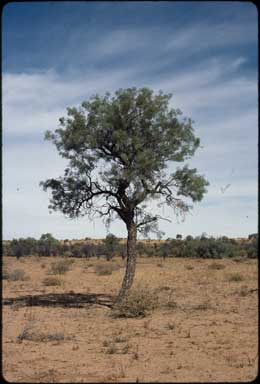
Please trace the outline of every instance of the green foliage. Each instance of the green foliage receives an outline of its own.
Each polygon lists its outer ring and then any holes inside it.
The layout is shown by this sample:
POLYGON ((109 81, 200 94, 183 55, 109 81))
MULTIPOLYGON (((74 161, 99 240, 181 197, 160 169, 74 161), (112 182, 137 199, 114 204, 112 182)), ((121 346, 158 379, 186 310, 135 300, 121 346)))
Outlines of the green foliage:
POLYGON ((77 217, 85 214, 107 216, 107 225, 115 217, 122 219, 127 225, 134 220, 137 228, 144 236, 150 231, 157 233, 157 223, 160 217, 148 211, 146 204, 152 199, 157 199, 159 205, 165 204, 173 208, 177 214, 186 214, 191 207, 186 200, 189 199, 193 202, 200 201, 206 191, 207 182, 203 176, 197 174, 197 170, 189 168, 187 164, 177 168, 175 172, 169 174, 168 167, 169 162, 183 162, 192 157, 201 143, 194 133, 191 118, 181 118, 181 111, 169 107, 170 94, 156 93, 147 88, 118 89, 113 96, 108 93, 103 96, 96 95, 82 103, 80 108, 67 108, 67 117, 60 118, 60 127, 53 132, 47 132, 45 137, 54 143, 60 155, 69 161, 63 177, 47 180, 41 183, 44 190, 51 189, 52 197, 49 208, 53 210, 59 210, 69 217, 77 217), (100 198, 104 201, 99 205, 100 198))
MULTIPOLYGON (((171 257, 200 258, 213 258, 218 259, 220 258, 231 257, 235 260, 244 260, 248 258, 257 258, 258 254, 258 240, 253 238, 244 242, 237 242, 226 237, 216 238, 210 237, 194 238, 188 235, 184 240, 170 239, 158 243, 155 248, 153 244, 148 242, 137 242, 137 254, 150 257, 155 256, 165 258, 171 257)), ((77 242, 68 244, 63 244, 59 242, 54 246, 56 250, 55 255, 65 255, 66 253, 75 257, 84 257, 88 259, 97 256, 104 256, 108 258, 106 240, 102 243, 97 244, 77 242)), ((23 249, 23 256, 39 254, 42 246, 42 240, 38 240, 32 239, 32 246, 27 248, 23 248, 24 244, 24 239, 15 239, 6 243, 3 250, 5 255, 15 256, 17 247, 23 249)), ((113 244, 113 237, 109 236, 109 241, 112 240, 111 248, 119 255, 125 254, 126 248, 124 243, 120 243, 118 238, 113 244)), ((48 248, 47 255, 54 254, 52 248, 48 248)))
POLYGON ((41 256, 46 256, 57 255, 58 251, 59 243, 59 241, 54 238, 50 233, 45 233, 47 234, 42 234, 38 243, 38 254, 41 256))
POLYGON ((115 254, 118 250, 119 243, 119 239, 114 235, 110 233, 106 237, 103 241, 105 249, 105 252, 107 260, 111 260, 115 254))
POLYGON ((252 258, 257 258, 258 256, 258 235, 253 234, 250 238, 249 236, 250 241, 249 243, 243 244, 242 250, 246 253, 247 257, 252 258))
POLYGON ((8 249, 8 253, 13 256, 14 256, 18 259, 21 257, 25 255, 29 255, 33 254, 36 246, 36 240, 30 237, 26 238, 14 239, 9 243, 8 249))

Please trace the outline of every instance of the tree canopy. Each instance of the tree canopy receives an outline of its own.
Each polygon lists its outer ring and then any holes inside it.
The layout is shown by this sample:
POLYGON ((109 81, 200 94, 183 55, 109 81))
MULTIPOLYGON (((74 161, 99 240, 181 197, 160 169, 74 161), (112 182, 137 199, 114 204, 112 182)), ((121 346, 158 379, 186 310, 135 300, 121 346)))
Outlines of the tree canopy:
POLYGON ((156 230, 160 216, 149 211, 148 204, 151 199, 158 199, 158 206, 166 205, 173 208, 177 214, 185 214, 191 209, 190 202, 200 201, 206 191, 207 182, 204 176, 198 174, 196 168, 190 168, 186 163, 181 167, 176 166, 172 173, 169 169, 169 164, 184 162, 193 156, 201 141, 194 135, 193 122, 190 118, 182 118, 181 110, 168 107, 171 94, 155 93, 147 88, 120 89, 113 95, 107 93, 103 96, 95 95, 79 107, 67 108, 67 116, 60 119, 60 127, 53 132, 46 132, 46 138, 53 142, 61 156, 69 161, 63 176, 56 179, 49 179, 41 183, 44 189, 51 188, 52 194, 49 207, 54 210, 59 210, 71 218, 88 214, 92 219, 95 215, 106 216, 108 224, 116 215, 128 225, 133 221, 137 229, 144 234, 151 230, 156 230))

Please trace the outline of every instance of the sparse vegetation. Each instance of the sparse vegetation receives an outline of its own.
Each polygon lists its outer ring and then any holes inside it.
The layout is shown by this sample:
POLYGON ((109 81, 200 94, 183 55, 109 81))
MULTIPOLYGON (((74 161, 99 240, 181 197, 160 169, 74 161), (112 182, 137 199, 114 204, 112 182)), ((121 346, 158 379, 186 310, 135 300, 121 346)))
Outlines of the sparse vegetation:
POLYGON ((107 265, 101 264, 103 265, 97 265, 95 268, 95 272, 100 276, 111 275, 113 271, 112 265, 108 264, 107 265))
POLYGON ((127 338, 126 337, 121 335, 116 335, 114 339, 115 343, 123 343, 127 341, 127 338))
POLYGON ((171 288, 170 290, 167 290, 167 295, 162 297, 160 301, 161 303, 161 307, 164 308, 172 310, 172 309, 176 309, 178 306, 175 300, 174 299, 174 292, 171 288))
POLYGON ((2 280, 8 280, 9 276, 9 273, 7 269, 5 267, 2 271, 2 280))
POLYGON ((220 270, 225 269, 225 265, 220 263, 215 262, 211 264, 208 266, 208 269, 215 270, 220 270))
POLYGON ((46 278, 42 281, 43 285, 48 286, 61 286, 63 282, 62 281, 62 280, 56 277, 48 277, 46 278))
POLYGON ((251 293, 250 292, 247 286, 242 286, 239 290, 235 292, 237 294, 242 297, 246 297, 247 296, 251 293))
POLYGON ((201 311, 207 310, 212 308, 212 305, 208 302, 210 301, 204 301, 204 302, 197 305, 195 305, 191 308, 194 310, 198 310, 200 311, 203 310, 201 311))
POLYGON ((234 274, 230 274, 227 276, 227 280, 230 282, 239 282, 244 280, 243 276, 239 273, 232 273, 234 274))
POLYGON ((171 322, 168 322, 166 327, 170 330, 174 330, 176 327, 175 323, 171 322))
MULTIPOLYGON (((139 258, 138 282, 136 288, 144 286, 152 298, 157 297, 155 310, 148 310, 146 305, 140 310, 137 300, 132 302, 129 316, 129 306, 122 316, 115 316, 114 311, 102 303, 113 303, 113 298, 122 277, 120 272, 114 272, 109 276, 99 277, 95 272, 95 265, 123 265, 120 255, 116 255, 112 261, 77 259, 76 266, 66 275, 66 285, 62 286, 48 285, 65 279, 62 275, 46 275, 51 263, 66 258, 41 257, 40 262, 33 256, 26 258, 26 263, 22 265, 20 260, 4 256, 4 272, 22 268, 30 277, 30 282, 4 283, 4 300, 9 301, 9 305, 4 305, 4 342, 5 364, 5 368, 11 378, 12 367, 8 364, 17 364, 22 373, 23 365, 30 359, 42 359, 42 372, 46 372, 53 367, 54 360, 57 371, 56 382, 62 380, 61 371, 70 380, 70 368, 78 364, 78 360, 83 353, 86 358, 86 366, 78 369, 79 381, 84 380, 86 369, 95 371, 111 364, 111 368, 99 378, 105 381, 106 377, 114 372, 119 381, 130 381, 139 375, 140 382, 151 379, 155 353, 161 352, 163 359, 159 358, 157 381, 181 377, 182 370, 176 369, 179 363, 188 366, 191 359, 199 358, 200 354, 207 355, 211 358, 203 363, 207 369, 215 348, 227 346, 226 354, 235 355, 231 366, 221 356, 215 355, 214 359, 226 374, 229 367, 228 377, 234 378, 234 371, 243 363, 243 371, 248 368, 255 369, 255 362, 251 367, 247 361, 246 354, 253 358, 257 351, 257 297, 257 260, 250 260, 246 263, 235 263, 230 260, 187 260, 175 258, 164 262, 163 274, 157 266, 159 259, 155 257, 148 259, 144 257, 139 258), (237 273, 244 277, 244 282, 227 283, 229 276, 237 273), (210 270, 209 266, 216 263, 225 265, 225 269, 210 270), (239 335, 228 331, 237 324, 241 324, 239 335), (65 365, 65 354, 58 356, 64 345, 64 351, 70 360, 70 364, 65 365), (125 380, 119 371, 120 363, 124 364, 125 380), (92 267, 82 274, 83 266, 90 263, 92 267), (101 295, 105 293, 112 294, 111 300, 101 295), (194 266, 194 271, 185 269, 186 265, 194 266), (168 373, 167 366, 172 366, 172 376, 168 373), (144 361, 147 369, 146 377, 143 374, 144 361), (204 280, 208 282, 205 287, 198 284, 204 280), (101 352, 100 359, 96 359, 96 351, 101 352), (95 295, 101 294, 97 301, 93 299, 95 295), (235 349, 242 339, 240 350, 235 349), (47 269, 40 268, 43 262, 47 269), (24 295, 29 299, 21 300, 24 295)), ((31 379, 36 381, 38 373, 36 364, 32 371, 31 379)), ((211 372, 217 376, 212 359, 211 372)), ((191 375, 201 378, 194 370, 191 375)), ((21 380, 26 377, 21 373, 21 380)), ((44 376, 42 382, 48 381, 44 376)))
POLYGON ((117 335, 112 338, 113 339, 108 340, 104 340, 103 345, 106 348, 105 351, 108 354, 114 354, 116 353, 127 354, 130 348, 129 344, 127 342, 127 338, 121 335, 117 335))
POLYGON ((164 291, 170 291, 173 289, 171 287, 167 286, 162 286, 157 288, 157 292, 164 291))
POLYGON ((110 263, 112 264, 105 263, 107 264, 99 264, 95 266, 95 272, 100 276, 111 275, 113 271, 115 271, 119 269, 120 267, 119 268, 118 264, 110 263))
POLYGON ((43 342, 57 342, 64 341, 65 339, 64 333, 60 332, 50 333, 51 334, 45 333, 44 333, 36 329, 35 328, 35 321, 29 321, 22 330, 17 337, 17 342, 20 343, 24 341, 43 342))

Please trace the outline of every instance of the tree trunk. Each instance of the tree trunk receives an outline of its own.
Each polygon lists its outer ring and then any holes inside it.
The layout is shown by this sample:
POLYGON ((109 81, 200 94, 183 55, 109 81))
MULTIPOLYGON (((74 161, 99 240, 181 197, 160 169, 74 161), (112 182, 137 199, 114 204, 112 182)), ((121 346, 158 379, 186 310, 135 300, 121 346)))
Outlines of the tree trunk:
POLYGON ((135 273, 136 263, 136 245, 137 233, 136 226, 134 222, 131 222, 127 227, 128 234, 127 243, 127 261, 125 275, 123 280, 122 285, 117 298, 115 304, 118 304, 125 298, 133 283, 135 273))

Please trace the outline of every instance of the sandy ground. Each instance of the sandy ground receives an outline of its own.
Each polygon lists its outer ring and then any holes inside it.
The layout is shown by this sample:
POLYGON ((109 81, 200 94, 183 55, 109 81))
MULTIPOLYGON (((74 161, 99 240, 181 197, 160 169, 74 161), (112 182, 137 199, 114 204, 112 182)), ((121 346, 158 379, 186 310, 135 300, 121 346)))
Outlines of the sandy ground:
MULTIPOLYGON (((90 304, 83 308, 46 307, 42 306, 31 307, 20 304, 3 305, 3 374, 6 380, 13 382, 189 382, 218 382, 251 381, 256 377, 258 362, 258 284, 257 260, 247 260, 238 262, 230 260, 194 260, 175 258, 162 262, 157 258, 139 258, 135 281, 157 290, 162 296, 171 294, 177 306, 160 307, 144 318, 138 319, 111 318, 111 309, 102 305, 90 304), (46 337, 41 340, 27 340, 21 337, 26 330, 46 337), (216 263, 223 265, 218 269, 209 267, 216 263), (233 274, 241 277, 232 279, 233 274)), ((43 281, 54 258, 31 257, 21 260, 6 257, 3 261, 4 268, 11 271, 17 268, 24 270, 29 279, 25 281, 3 281, 3 298, 13 298, 29 294, 34 295, 50 293, 66 293, 72 291, 76 293, 97 293, 116 294, 120 286, 124 271, 123 262, 118 259, 114 262, 122 267, 108 276, 98 276, 95 271, 95 265, 106 261, 75 259, 70 271, 61 277, 63 285, 58 287, 44 286, 43 281)))

